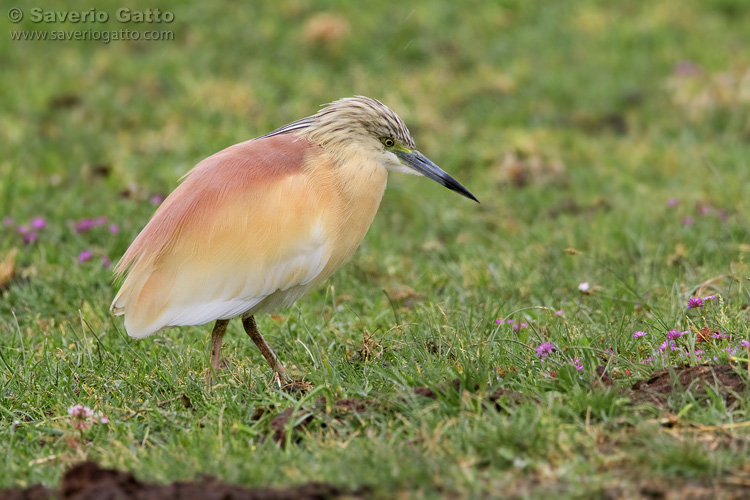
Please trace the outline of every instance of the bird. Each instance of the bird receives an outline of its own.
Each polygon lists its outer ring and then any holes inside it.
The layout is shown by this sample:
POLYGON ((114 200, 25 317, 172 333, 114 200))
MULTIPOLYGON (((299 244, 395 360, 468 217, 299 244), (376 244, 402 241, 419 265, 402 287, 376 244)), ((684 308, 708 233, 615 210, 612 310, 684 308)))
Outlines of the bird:
POLYGON ((288 124, 262 136, 227 147, 196 164, 161 204, 114 268, 115 278, 122 283, 109 309, 114 316, 124 315, 124 326, 129 336, 138 339, 175 327, 215 322, 211 333, 209 381, 220 368, 222 343, 229 320, 240 315, 244 328, 274 372, 277 381, 292 382, 279 358, 259 331, 254 315, 290 306, 313 288, 325 281, 350 258, 365 237, 382 200, 389 172, 422 175, 473 201, 479 202, 466 188, 416 149, 412 136, 400 116, 378 100, 362 96, 339 99, 321 107, 317 113, 288 124))

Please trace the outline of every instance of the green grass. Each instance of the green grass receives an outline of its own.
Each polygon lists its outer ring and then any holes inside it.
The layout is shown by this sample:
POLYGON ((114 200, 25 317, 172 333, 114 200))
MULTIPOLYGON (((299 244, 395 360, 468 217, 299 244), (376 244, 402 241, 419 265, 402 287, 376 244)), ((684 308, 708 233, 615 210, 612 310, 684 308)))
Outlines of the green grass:
MULTIPOLYGON (((0 487, 57 483, 65 466, 86 458, 156 481, 196 478, 205 473, 249 486, 325 481, 354 488, 367 485, 378 498, 503 495, 534 498, 595 496, 614 487, 636 494, 642 482, 726 485, 748 480, 748 409, 747 393, 729 405, 720 391, 676 390, 661 407, 641 401, 626 389, 675 359, 660 360, 659 345, 669 329, 690 330, 678 343, 691 348, 702 326, 731 333, 731 340, 705 342, 702 362, 729 363, 725 349, 749 338, 747 277, 750 236, 750 59, 750 10, 739 0, 633 2, 472 2, 413 7, 403 2, 316 2, 291 1, 184 6, 178 2, 139 3, 139 7, 174 11, 175 22, 153 28, 174 30, 174 42, 10 42, 10 29, 120 29, 120 25, 58 25, 2 22, 0 90, 0 214, 22 225, 39 215, 48 221, 35 243, 25 245, 14 227, 0 227, 0 261, 16 248, 15 278, 0 291, 0 432, 5 466, 0 469, 0 487), (231 323, 224 348, 229 364, 213 392, 204 387, 210 326, 184 327, 139 342, 126 337, 121 320, 107 315, 116 288, 100 257, 119 258, 153 212, 150 196, 167 194, 194 163, 218 150, 313 113, 321 103, 357 94, 376 97, 395 109, 408 124, 420 150, 466 185, 483 203, 478 206, 424 179, 393 176, 377 217, 357 255, 327 283, 275 317, 258 316, 259 326, 285 363, 316 386, 307 396, 287 396, 273 385, 269 370, 237 321, 231 323), (272 416, 289 407, 313 418, 279 446, 270 436, 272 416), (67 407, 77 402, 102 411, 111 421, 77 435, 65 421, 67 407), (328 41, 317 39, 308 23, 322 12, 332 13, 343 34, 328 41), (70 222, 100 215, 120 228, 114 235, 104 226, 77 234, 70 222), (363 413, 344 413, 333 404, 340 398, 366 398, 374 403, 363 413), (498 411, 488 397, 500 387, 523 395, 498 411), (721 296, 700 309, 684 309, 694 292, 721 296), (512 154, 528 183, 504 182, 512 154), (595 369, 602 364, 615 380, 614 388, 599 385, 595 369), (544 340, 558 349, 544 362, 533 351, 544 340), (516 332, 496 318, 522 320, 530 325, 516 332), (415 386, 434 389, 437 400, 413 395, 415 386), (79 265, 78 254, 88 248, 95 258, 79 265), (365 344, 376 353, 367 360, 358 355, 365 344), (592 294, 579 293, 580 282, 592 284, 592 294), (570 365, 577 356, 584 367, 580 374, 570 365), (257 408, 277 408, 254 420, 257 408), (648 337, 632 339, 635 330, 648 330, 648 337)), ((108 1, 96 5, 112 17, 120 4, 108 1)), ((53 3, 18 7, 64 8, 53 3)))

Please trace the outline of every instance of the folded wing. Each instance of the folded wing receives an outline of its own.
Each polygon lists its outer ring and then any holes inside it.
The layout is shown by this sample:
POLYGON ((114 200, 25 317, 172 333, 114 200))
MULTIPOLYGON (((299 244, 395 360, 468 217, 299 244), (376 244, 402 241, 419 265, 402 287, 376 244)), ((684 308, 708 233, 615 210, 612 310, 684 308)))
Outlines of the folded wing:
POLYGON ((305 165, 320 154, 319 147, 290 133, 234 145, 216 154, 200 163, 164 202, 118 264, 117 271, 128 274, 110 309, 115 315, 124 314, 127 332, 134 337, 144 337, 170 326, 202 324, 217 319, 225 319, 269 305, 282 306, 293 302, 315 284, 325 278, 322 274, 331 256, 325 224, 323 203, 305 170, 305 165))

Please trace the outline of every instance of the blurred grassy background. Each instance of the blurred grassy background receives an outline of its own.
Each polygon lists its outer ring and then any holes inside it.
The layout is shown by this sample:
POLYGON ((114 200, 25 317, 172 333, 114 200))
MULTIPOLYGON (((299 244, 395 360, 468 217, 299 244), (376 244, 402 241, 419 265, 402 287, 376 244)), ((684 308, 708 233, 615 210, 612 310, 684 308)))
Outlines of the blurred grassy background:
MULTIPOLYGON (((281 1, 252 3, 133 2, 131 10, 159 9, 174 12, 173 23, 122 26, 113 19, 120 3, 73 4, 17 2, 27 18, 14 25, 3 15, 4 34, 0 40, 0 215, 14 219, 0 231, 0 256, 14 271, 1 287, 0 328, 4 367, 3 421, 49 422, 79 395, 115 415, 183 392, 202 404, 200 417, 215 421, 218 410, 229 405, 225 419, 247 426, 258 400, 287 401, 266 387, 267 372, 235 324, 227 341, 233 363, 225 392, 206 393, 200 386, 208 327, 192 327, 163 334, 162 343, 129 341, 107 309, 115 290, 102 257, 116 261, 153 212, 152 196, 166 195, 195 163, 219 150, 315 112, 319 105, 345 96, 366 95, 382 100, 404 118, 421 151, 467 186, 483 203, 478 207, 423 179, 392 176, 379 214, 359 253, 329 284, 278 317, 259 321, 281 356, 337 397, 355 394, 397 399, 390 391, 458 376, 484 380, 499 365, 531 363, 525 348, 493 343, 482 356, 435 360, 425 349, 424 340, 470 350, 490 338, 511 338, 534 347, 537 338, 582 347, 633 354, 632 329, 685 327, 684 300, 700 283, 717 276, 747 277, 750 134, 750 10, 742 0, 667 0, 646 2, 564 1, 446 2, 415 6, 400 2, 281 1), (173 31, 174 41, 10 41, 10 30, 123 29, 173 31), (529 334, 498 333, 494 319, 535 305, 570 311, 565 325, 529 334), (373 332, 398 360, 363 373, 348 366, 348 353, 362 346, 363 332, 373 332), (55 11, 95 8, 110 15, 108 24, 33 23, 28 16, 32 6, 55 11), (77 234, 70 226, 80 219, 103 216, 120 230, 114 235, 103 227, 77 234), (47 220, 35 243, 25 245, 16 228, 37 216, 47 220), (585 280, 595 284, 599 293, 582 298, 576 287, 585 280), (102 341, 85 337, 83 319, 102 341), (92 261, 76 262, 84 249, 94 253, 92 261), (174 349, 162 359, 158 346, 174 349), (57 391, 49 390, 56 369, 57 391), (235 401, 240 388, 248 399, 235 401)), ((109 465, 128 467, 145 477, 166 480, 207 471, 251 485, 317 479, 362 483, 334 469, 355 459, 350 455, 323 451, 330 466, 301 473, 291 459, 320 463, 318 452, 300 449, 289 455, 267 446, 261 452, 274 471, 249 472, 235 461, 249 453, 244 442, 207 451, 192 441, 182 464, 162 457, 185 444, 169 441, 170 425, 147 420, 97 437, 84 453, 109 465), (170 444, 133 452, 130 442, 150 434, 170 444), (123 442, 129 453, 107 450, 107 440, 123 442), (214 463, 222 455, 235 465, 214 463)), ((361 472, 381 463, 375 474, 386 490, 416 487, 430 492, 431 471, 443 471, 453 491, 472 492, 472 473, 450 471, 458 455, 488 466, 486 489, 515 480, 489 471, 512 471, 512 461, 478 445, 496 428, 487 423, 468 438, 470 450, 438 453, 433 465, 413 463, 417 480, 388 468, 400 462, 386 453, 401 442, 390 434, 375 452, 363 442, 361 472)), ((33 430, 24 441, 8 427, 5 438, 23 443, 7 452, 10 465, 0 478, 7 485, 56 480, 59 464, 81 457, 33 440, 45 431, 33 430), (28 465, 51 454, 58 455, 45 466, 28 465)), ((738 337, 747 338, 745 281, 731 280, 720 289, 729 305, 728 319, 738 337)), ((507 455, 527 454, 534 472, 544 468, 547 444, 534 453, 518 442, 507 455)), ((712 478, 728 472, 720 463, 738 450, 723 449, 706 459, 712 478)), ((656 473, 673 474, 664 456, 649 465, 656 473)), ((583 473, 610 477, 581 456, 583 473)), ((599 361, 592 353, 586 361, 589 374, 599 361)), ((558 481, 574 481, 556 464, 558 481)), ((745 418, 724 410, 714 419, 745 418)), ((663 437, 649 438, 650 446, 664 448, 663 437)), ((676 474, 696 474, 689 463, 676 474)), ((426 423, 430 435, 441 424, 426 423)))

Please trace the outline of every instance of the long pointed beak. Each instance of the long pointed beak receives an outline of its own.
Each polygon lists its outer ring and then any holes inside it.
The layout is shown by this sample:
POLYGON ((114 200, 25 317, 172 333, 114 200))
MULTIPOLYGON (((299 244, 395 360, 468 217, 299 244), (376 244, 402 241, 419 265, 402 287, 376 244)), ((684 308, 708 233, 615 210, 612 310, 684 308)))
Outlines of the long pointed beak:
POLYGON ((396 150, 392 152, 406 165, 427 177, 452 190, 478 203, 477 198, 462 185, 425 156, 416 150, 409 151, 407 150, 396 150))

